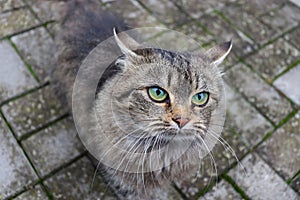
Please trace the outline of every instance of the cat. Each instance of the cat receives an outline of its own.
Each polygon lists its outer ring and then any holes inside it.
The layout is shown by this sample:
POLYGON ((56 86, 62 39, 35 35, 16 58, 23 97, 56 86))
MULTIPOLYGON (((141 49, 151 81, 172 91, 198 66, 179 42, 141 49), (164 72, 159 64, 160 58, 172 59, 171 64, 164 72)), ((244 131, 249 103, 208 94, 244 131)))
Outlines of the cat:
POLYGON ((92 133, 89 139, 94 145, 95 156, 99 163, 97 167, 107 182, 119 199, 156 199, 157 192, 173 181, 195 174, 203 157, 212 148, 207 143, 208 139, 217 140, 217 136, 214 130, 220 128, 221 122, 224 99, 222 72, 219 66, 229 53, 232 47, 231 41, 215 46, 203 53, 199 52, 180 52, 151 47, 139 43, 123 31, 129 29, 122 19, 113 14, 104 12, 96 3, 89 1, 76 0, 67 3, 66 14, 62 23, 61 32, 57 38, 57 61, 54 67, 52 78, 53 85, 63 102, 71 108, 72 96, 72 90, 81 62, 101 41, 113 35, 116 43, 123 54, 115 59, 100 78, 92 107, 94 113, 90 115, 92 133))

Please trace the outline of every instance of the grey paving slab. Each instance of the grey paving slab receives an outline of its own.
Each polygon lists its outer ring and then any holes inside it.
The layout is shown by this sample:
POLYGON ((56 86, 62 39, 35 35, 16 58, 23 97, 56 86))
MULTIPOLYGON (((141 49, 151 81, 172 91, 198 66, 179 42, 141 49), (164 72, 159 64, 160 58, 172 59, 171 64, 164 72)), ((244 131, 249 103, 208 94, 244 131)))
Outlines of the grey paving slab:
POLYGON ((248 150, 247 146, 243 143, 242 139, 237 134, 233 133, 230 127, 225 122, 225 127, 221 136, 220 140, 214 147, 210 155, 208 154, 202 161, 199 165, 200 169, 198 173, 194 176, 185 178, 180 182, 175 183, 189 199, 197 199, 199 192, 208 190, 208 186, 216 181, 216 175, 220 175, 227 171, 230 167, 240 159, 248 150), (213 161, 212 156, 214 159, 213 161))
POLYGON ((258 75, 254 73, 245 65, 240 63, 227 71, 224 77, 228 85, 234 88, 244 95, 248 100, 250 102, 256 107, 266 116, 273 122, 277 124, 282 120, 294 109, 287 99, 280 95, 276 90, 261 79, 258 75))
POLYGON ((11 10, 22 7, 23 5, 24 7, 24 2, 21 0, 2 0, 0 3, 0 13, 3 12, 11 10))
POLYGON ((236 192, 232 186, 227 182, 223 180, 218 183, 207 193, 203 196, 198 199, 199 200, 238 200, 243 199, 240 195, 240 194, 236 192))
POLYGON ((48 174, 59 167, 69 162, 73 159, 80 155, 84 150, 82 145, 78 139, 76 130, 71 119, 65 119, 35 134, 26 140, 25 139, 22 143, 25 149, 37 170, 40 175, 44 176, 48 174))
POLYGON ((155 195, 154 199, 157 200, 171 200, 169 199, 176 200, 185 200, 182 197, 175 188, 171 185, 168 186, 170 187, 166 187, 168 188, 162 190, 158 190, 156 194, 155 195))
POLYGON ((54 197, 54 199, 61 200, 77 199, 92 200, 99 200, 97 199, 106 200, 116 200, 116 197, 114 197, 105 184, 100 176, 96 176, 94 180, 93 180, 95 169, 90 161, 85 157, 82 158, 68 167, 60 171, 45 181, 45 185, 46 185, 50 192, 54 197))
POLYGON ((267 42, 272 38, 275 36, 276 31, 270 27, 264 24, 252 15, 246 12, 245 12, 235 5, 231 4, 223 8, 221 12, 225 15, 225 17, 229 19, 232 24, 241 30, 252 38, 255 42, 259 44, 263 44, 267 42))
POLYGON ((23 190, 23 188, 28 186, 35 182, 38 178, 35 173, 29 162, 15 139, 2 118, 0 116, 0 184, 0 195, 1 199, 6 198, 14 194, 23 190))
POLYGON ((300 112, 299 112, 282 127, 276 130, 271 137, 266 140, 259 148, 259 152, 263 159, 268 163, 286 180, 291 178, 299 171, 300 167, 300 112))
POLYGON ((228 113, 227 117, 227 121, 230 127, 238 133, 244 138, 245 143, 253 147, 255 145, 259 143, 267 133, 274 129, 272 124, 267 120, 239 94, 236 92, 225 83, 227 113, 228 113))
POLYGON ((295 178, 291 183, 291 186, 294 190, 298 192, 299 195, 300 191, 300 175, 299 175, 296 177, 295 178))
POLYGON ((213 11, 213 9, 217 9, 225 5, 223 4, 225 3, 219 1, 217 5, 216 3, 218 2, 214 0, 210 1, 204 1, 200 3, 196 0, 186 0, 180 1, 172 0, 177 7, 179 7, 180 10, 182 10, 187 13, 192 17, 196 19, 202 16, 204 14, 213 11))
POLYGON ((244 12, 246 12, 254 16, 259 16, 280 6, 285 2, 282 0, 256 0, 252 1, 246 0, 241 0, 235 1, 237 0, 230 1, 226 0, 224 1, 228 4, 225 6, 233 7, 238 11, 236 14, 244 12))
POLYGON ((214 40, 218 43, 222 43, 226 41, 232 40, 233 44, 232 53, 231 51, 230 58, 233 54, 237 56, 242 56, 251 52, 256 48, 255 42, 251 40, 245 35, 241 32, 235 29, 225 21, 218 15, 214 13, 212 13, 203 16, 197 20, 206 27, 209 32, 214 36, 214 40))
POLYGON ((41 187, 40 185, 37 185, 35 186, 29 190, 25 192, 13 199, 14 200, 45 200, 49 199, 44 191, 41 187))
POLYGON ((290 0, 290 1, 299 7, 300 7, 300 0, 290 0))
POLYGON ((151 14, 167 25, 171 28, 178 25, 182 24, 188 20, 188 18, 185 13, 179 10, 177 6, 175 6, 173 2, 168 0, 148 0, 144 1, 141 1, 144 6, 149 10, 150 10, 151 14))
POLYGON ((296 26, 299 24, 300 18, 300 9, 291 4, 285 4, 284 6, 271 11, 260 17, 263 23, 267 25, 273 29, 279 34, 292 28, 296 26))
POLYGON ((163 26, 156 18, 145 10, 138 2, 134 1, 125 0, 123 1, 113 1, 109 3, 105 4, 104 8, 109 11, 114 12, 121 16, 122 16, 126 23, 130 25, 130 27, 134 28, 147 27, 163 26))
POLYGON ((56 22, 52 22, 54 23, 48 23, 46 27, 49 31, 50 34, 55 37, 56 35, 60 30, 60 25, 56 22))
POLYGON ((26 30, 35 26, 39 24, 38 20, 36 19, 29 9, 25 8, 24 9, 20 9, 9 12, 5 12, 0 14, 0 38, 20 32, 26 30))
POLYGON ((55 45, 53 40, 49 34, 44 27, 41 27, 19 35, 15 36, 11 38, 14 43, 17 47, 25 61, 30 64, 33 70, 38 77, 41 81, 45 81, 45 79, 50 73, 53 63, 53 59, 55 51, 55 45))
POLYGON ((0 102, 16 95, 36 86, 37 86, 37 82, 31 75, 18 55, 8 41, 5 40, 0 42, 0 98, 0 102))
POLYGON ((300 65, 298 65, 294 68, 293 68, 290 70, 285 74, 277 79, 273 84, 293 101, 298 105, 300 105, 300 91, 298 87, 296 87, 300 85, 300 65))
POLYGON ((31 0, 27 0, 28 3, 32 9, 36 14, 41 21, 42 22, 47 22, 53 20, 58 20, 62 11, 64 7, 65 2, 61 1, 41 1, 31 0))
POLYGON ((25 96, 17 100, 11 101, 3 106, 2 109, 5 116, 12 127, 16 135, 19 139, 27 133, 34 131, 57 119, 61 116, 66 113, 66 111, 57 99, 51 89, 49 85, 25 96))
POLYGON ((182 52, 187 51, 191 51, 198 50, 200 47, 200 43, 198 43, 191 37, 181 32, 176 32, 172 30, 166 29, 164 30, 159 30, 155 36, 150 38, 146 40, 147 45, 150 45, 158 48, 167 49, 171 51, 178 51, 182 52))
POLYGON ((268 45, 253 55, 247 58, 245 61, 249 64, 263 76, 268 82, 272 82, 276 76, 283 72, 287 67, 299 59, 300 53, 297 49, 283 39, 279 39, 273 43, 268 45))
POLYGON ((296 29, 289 33, 285 35, 284 36, 284 37, 287 41, 293 45, 299 50, 300 50, 300 36, 299 38, 300 32, 300 28, 296 28, 296 29))
POLYGON ((181 25, 183 26, 175 27, 174 30, 175 30, 185 34, 191 37, 196 40, 199 44, 199 46, 204 46, 208 44, 212 43, 213 39, 214 39, 212 35, 206 31, 198 24, 194 20, 181 25))
POLYGON ((246 172, 239 168, 235 168, 229 172, 229 175, 237 184, 251 199, 262 200, 282 200, 284 199, 295 200, 299 199, 299 195, 284 182, 264 161, 255 154, 250 154, 243 159, 242 163, 245 168, 246 172))

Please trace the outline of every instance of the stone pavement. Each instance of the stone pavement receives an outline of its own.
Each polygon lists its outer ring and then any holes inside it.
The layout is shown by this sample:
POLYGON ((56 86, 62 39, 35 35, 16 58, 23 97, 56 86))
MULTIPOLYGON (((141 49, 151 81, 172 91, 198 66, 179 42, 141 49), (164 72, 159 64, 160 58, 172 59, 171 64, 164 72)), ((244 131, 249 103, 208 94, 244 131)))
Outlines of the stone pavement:
MULTIPOLYGON (((300 199, 300 70, 300 0, 211 0, 207 1, 187 0, 133 0, 129 2, 119 1, 99 0, 99 5, 108 10, 114 11, 123 16, 132 27, 158 26, 173 29, 191 36, 206 48, 214 44, 232 39, 234 44, 233 50, 224 65, 228 116, 222 137, 229 143, 241 163, 238 163, 228 147, 224 148, 221 144, 217 145, 212 152, 217 165, 217 175, 208 156, 204 161, 197 178, 174 184, 172 199, 252 199, 293 200, 300 199)), ((15 0, 0 0, 0 199, 43 199, 116 199, 106 187, 100 176, 93 181, 94 170, 84 148, 76 136, 76 131, 71 120, 60 103, 51 92, 47 76, 51 67, 54 49, 53 38, 59 29, 56 23, 58 12, 64 3, 55 1, 15 0)))

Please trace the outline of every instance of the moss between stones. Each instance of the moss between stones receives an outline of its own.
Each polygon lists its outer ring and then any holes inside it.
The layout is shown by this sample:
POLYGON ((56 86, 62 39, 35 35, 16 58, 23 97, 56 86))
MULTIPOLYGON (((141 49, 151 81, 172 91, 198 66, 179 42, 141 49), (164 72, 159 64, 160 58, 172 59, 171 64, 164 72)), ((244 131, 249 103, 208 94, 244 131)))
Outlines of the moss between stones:
POLYGON ((34 78, 36 81, 40 83, 40 81, 38 77, 34 71, 31 65, 27 63, 21 54, 19 50, 16 45, 12 42, 11 38, 8 39, 8 40, 11 45, 20 57, 30 73, 34 78))
POLYGON ((246 194, 236 183, 231 177, 225 174, 224 173, 223 177, 226 181, 232 185, 232 186, 242 197, 243 198, 246 200, 250 200, 250 199, 246 194))

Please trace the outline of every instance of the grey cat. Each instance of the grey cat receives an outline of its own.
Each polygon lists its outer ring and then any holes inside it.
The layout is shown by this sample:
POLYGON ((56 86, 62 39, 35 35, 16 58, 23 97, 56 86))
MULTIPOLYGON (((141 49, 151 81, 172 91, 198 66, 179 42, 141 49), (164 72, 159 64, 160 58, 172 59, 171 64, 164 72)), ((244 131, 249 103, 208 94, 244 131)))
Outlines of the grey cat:
POLYGON ((63 101, 70 106, 71 102, 72 87, 81 62, 94 47, 103 40, 114 33, 115 40, 123 55, 117 58, 107 69, 99 81, 95 96, 95 101, 92 107, 97 116, 91 114, 91 119, 96 125, 91 127, 94 133, 90 138, 96 145, 97 158, 99 162, 98 167, 109 185, 120 199, 154 199, 158 190, 163 188, 169 183, 195 174, 204 155, 211 147, 205 142, 208 137, 218 140, 212 128, 220 126, 219 121, 221 117, 219 111, 222 107, 224 99, 223 92, 222 73, 218 66, 229 53, 232 47, 231 41, 218 45, 202 53, 175 52, 157 48, 143 46, 121 30, 126 30, 127 26, 113 14, 105 13, 94 2, 73 1, 68 3, 60 35, 57 39, 58 49, 57 63, 54 68, 53 75, 53 82, 63 101), (120 33, 112 32, 116 26, 120 33))

